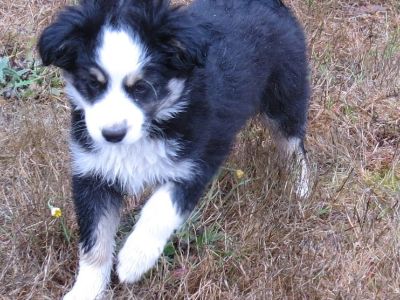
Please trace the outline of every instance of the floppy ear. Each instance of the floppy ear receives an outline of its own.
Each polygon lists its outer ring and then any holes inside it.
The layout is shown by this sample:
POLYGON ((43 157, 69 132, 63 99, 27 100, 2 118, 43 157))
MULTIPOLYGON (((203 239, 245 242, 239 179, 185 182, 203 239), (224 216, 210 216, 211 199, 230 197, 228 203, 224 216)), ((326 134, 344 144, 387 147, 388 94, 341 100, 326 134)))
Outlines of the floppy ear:
POLYGON ((176 8, 171 11, 167 23, 163 26, 161 38, 163 44, 162 47, 167 55, 167 60, 170 67, 179 71, 190 72, 195 66, 203 66, 206 60, 208 44, 207 43, 207 30, 201 25, 196 23, 196 21, 183 10, 176 8))
POLYGON ((140 29, 145 37, 150 39, 148 41, 163 53, 167 66, 180 72, 189 72, 196 66, 202 66, 205 61, 208 46, 207 41, 207 32, 206 28, 190 15, 190 13, 181 6, 170 7, 170 0, 132 0, 131 5, 131 10, 127 9, 130 22, 134 21, 134 27, 140 29))
POLYGON ((38 49, 44 65, 48 65, 52 64, 63 69, 70 69, 75 62, 79 50, 80 32, 84 18, 82 13, 78 8, 70 7, 65 10, 57 17, 56 21, 49 26, 42 32, 38 44, 38 49))
POLYGON ((168 41, 166 42, 165 47, 170 66, 175 69, 187 72, 191 70, 196 66, 200 66, 200 67, 204 65, 207 53, 207 45, 204 34, 200 28, 190 27, 182 27, 172 35, 168 41))
POLYGON ((95 38, 105 20, 106 13, 113 9, 117 4, 116 2, 107 0, 82 0, 80 5, 67 8, 59 14, 54 23, 47 27, 42 33, 38 43, 38 49, 43 62, 46 66, 52 64, 56 66, 67 70, 73 68, 78 56, 82 52, 83 47, 87 47, 92 42, 91 38, 95 38))

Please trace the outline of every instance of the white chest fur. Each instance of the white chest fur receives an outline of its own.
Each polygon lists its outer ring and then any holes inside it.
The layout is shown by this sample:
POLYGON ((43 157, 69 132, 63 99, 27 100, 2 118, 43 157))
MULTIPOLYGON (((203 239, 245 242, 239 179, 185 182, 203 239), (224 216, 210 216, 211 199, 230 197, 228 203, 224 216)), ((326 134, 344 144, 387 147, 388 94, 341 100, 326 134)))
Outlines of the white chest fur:
POLYGON ((193 161, 189 160, 184 160, 176 161, 176 154, 180 146, 174 141, 143 139, 129 146, 119 144, 113 145, 105 145, 95 151, 90 152, 84 149, 74 142, 71 142, 72 162, 72 169, 74 174, 82 176, 89 174, 99 175, 110 182, 119 182, 124 190, 131 194, 137 194, 147 185, 152 185, 170 180, 174 180, 187 179, 191 177, 195 166, 193 161))

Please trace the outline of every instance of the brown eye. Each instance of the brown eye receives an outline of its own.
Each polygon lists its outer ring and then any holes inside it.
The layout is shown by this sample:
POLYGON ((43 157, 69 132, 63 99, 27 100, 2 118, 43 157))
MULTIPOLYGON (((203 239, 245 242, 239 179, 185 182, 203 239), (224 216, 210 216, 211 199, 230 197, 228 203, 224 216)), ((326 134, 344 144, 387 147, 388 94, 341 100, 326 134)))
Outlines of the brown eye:
POLYGON ((95 78, 92 76, 91 76, 88 81, 88 86, 92 89, 98 89, 102 88, 102 87, 104 84, 100 82, 95 78))
POLYGON ((89 76, 87 81, 87 85, 92 89, 100 89, 104 87, 106 83, 106 79, 102 72, 99 69, 95 68, 90 68, 89 71, 89 76))
POLYGON ((129 85, 126 84, 125 88, 128 93, 137 101, 141 101, 146 100, 147 97, 149 93, 151 86, 150 88, 150 84, 143 80, 139 80, 134 83, 135 84, 129 85))
POLYGON ((136 96, 141 96, 147 93, 148 89, 148 84, 145 82, 141 80, 140 80, 133 85, 131 89, 135 95, 136 96))

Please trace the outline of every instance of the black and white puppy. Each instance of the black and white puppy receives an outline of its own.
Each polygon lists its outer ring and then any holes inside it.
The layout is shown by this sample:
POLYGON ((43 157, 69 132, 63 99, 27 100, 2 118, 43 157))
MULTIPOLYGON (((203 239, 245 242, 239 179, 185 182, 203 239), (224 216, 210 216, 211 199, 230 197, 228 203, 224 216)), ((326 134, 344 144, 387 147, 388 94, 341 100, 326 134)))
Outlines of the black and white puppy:
POLYGON ((94 299, 103 292, 109 282, 113 261, 114 241, 124 194, 138 195, 147 185, 157 188, 143 208, 138 222, 118 255, 117 272, 121 282, 135 282, 156 263, 169 237, 185 220, 195 206, 207 185, 226 157, 238 132, 250 117, 260 113, 268 125, 272 127, 278 146, 286 154, 298 153, 302 160, 299 195, 307 194, 307 172, 304 154, 303 140, 305 133, 309 91, 305 41, 302 30, 291 12, 278 0, 198 0, 187 7, 174 7, 166 0, 82 0, 79 5, 66 8, 41 35, 38 47, 44 64, 57 66, 63 70, 72 108, 71 148, 73 179, 73 195, 80 231, 80 253, 79 272, 74 286, 64 299, 94 299))

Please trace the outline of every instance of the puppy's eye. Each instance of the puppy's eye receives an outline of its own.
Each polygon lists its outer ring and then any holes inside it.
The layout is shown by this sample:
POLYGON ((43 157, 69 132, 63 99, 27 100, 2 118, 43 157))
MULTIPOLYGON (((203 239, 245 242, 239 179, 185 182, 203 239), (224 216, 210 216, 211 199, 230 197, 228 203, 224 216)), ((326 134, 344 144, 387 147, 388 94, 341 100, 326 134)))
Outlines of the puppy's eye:
POLYGON ((145 99, 148 94, 150 90, 150 86, 149 83, 148 83, 143 80, 138 80, 132 85, 131 86, 127 85, 125 87, 128 93, 132 95, 136 100, 141 100, 141 101, 145 100, 145 99))
POLYGON ((87 83, 90 88, 93 89, 101 89, 104 85, 105 84, 97 80, 97 78, 93 76, 89 76, 91 77, 89 78, 87 83))
POLYGON ((101 85, 101 83, 96 79, 92 77, 90 78, 89 79, 87 83, 90 88, 94 89, 98 89, 101 85))
POLYGON ((140 96, 146 94, 148 90, 148 84, 145 82, 141 80, 137 82, 131 87, 132 92, 137 96, 140 96))
POLYGON ((89 73, 87 77, 86 83, 89 88, 93 90, 98 90, 104 88, 106 84, 106 77, 98 68, 92 67, 89 69, 89 73))

